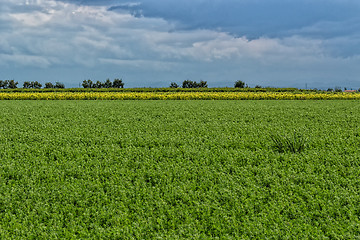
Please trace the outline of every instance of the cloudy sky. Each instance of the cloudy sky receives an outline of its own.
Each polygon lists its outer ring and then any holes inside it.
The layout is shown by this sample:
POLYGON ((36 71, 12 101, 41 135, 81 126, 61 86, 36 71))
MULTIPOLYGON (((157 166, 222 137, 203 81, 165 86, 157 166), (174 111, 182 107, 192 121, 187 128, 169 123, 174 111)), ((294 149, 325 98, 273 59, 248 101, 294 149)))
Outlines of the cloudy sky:
POLYGON ((0 79, 14 79, 22 85, 23 81, 53 82, 58 81, 65 83, 66 87, 77 87, 84 79, 101 80, 123 78, 126 87, 166 87, 172 82, 180 83, 184 80, 207 81, 210 87, 219 87, 232 86, 236 80, 243 80, 250 86, 260 85, 265 86, 311 88, 346 87, 360 89, 360 1, 356 0, 186 0, 179 1, 171 0, 1 0, 0 9, 0 79))

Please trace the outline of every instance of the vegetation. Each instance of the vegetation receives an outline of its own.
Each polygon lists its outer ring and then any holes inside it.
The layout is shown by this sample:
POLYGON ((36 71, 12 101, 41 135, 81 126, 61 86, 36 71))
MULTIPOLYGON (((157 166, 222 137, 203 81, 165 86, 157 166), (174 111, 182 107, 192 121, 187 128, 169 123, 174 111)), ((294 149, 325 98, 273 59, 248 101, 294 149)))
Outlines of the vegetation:
POLYGON ((278 134, 274 134, 270 136, 271 139, 274 145, 273 144, 274 149, 281 153, 289 151, 290 152, 295 153, 304 151, 306 146, 307 146, 308 141, 309 140, 305 138, 301 132, 294 131, 292 135, 286 136, 285 134, 285 136, 278 134))
POLYGON ((244 88, 245 86, 245 82, 244 82, 240 80, 239 80, 235 82, 234 87, 237 88, 244 88))
POLYGON ((23 84, 23 88, 31 88, 40 89, 42 86, 42 84, 37 81, 31 81, 33 82, 25 81, 23 84))
POLYGON ((122 79, 114 79, 114 80, 112 83, 108 78, 104 83, 99 81, 98 81, 95 83, 91 82, 93 81, 89 79, 90 80, 84 80, 82 84, 83 88, 95 88, 99 89, 104 88, 122 88, 124 87, 124 83, 123 83, 122 79))
POLYGON ((177 83, 173 82, 172 81, 169 87, 172 88, 179 88, 179 85, 177 83))
POLYGON ((26 92, 22 91, 18 92, 14 91, 9 91, 5 92, 0 92, 0 100, 333 100, 337 99, 342 100, 360 100, 360 94, 354 93, 318 92, 320 93, 312 92, 234 92, 198 92, 194 91, 186 92, 180 91, 182 92, 134 92, 102 91, 74 92, 66 91, 60 92, 56 91, 26 92))
POLYGON ((206 88, 208 87, 207 82, 202 80, 198 83, 196 81, 186 80, 182 82, 182 88, 206 88))
POLYGON ((0 107, 0 120, 2 128, 0 136, 0 239, 284 239, 354 239, 360 237, 360 179, 359 126, 360 106, 356 101, 135 101, 3 101, 0 107), (288 151, 278 152, 269 135, 291 136, 295 130, 307 139, 305 148, 295 153, 288 151))
POLYGON ((31 89, 18 88, 14 89, 0 89, 0 92, 286 92, 290 93, 301 92, 323 92, 325 91, 304 90, 300 90, 296 88, 179 88, 172 88, 167 88, 71 88, 59 89, 53 88, 31 89))
POLYGON ((16 82, 13 80, 0 80, 0 89, 13 89, 17 88, 18 82, 16 82))

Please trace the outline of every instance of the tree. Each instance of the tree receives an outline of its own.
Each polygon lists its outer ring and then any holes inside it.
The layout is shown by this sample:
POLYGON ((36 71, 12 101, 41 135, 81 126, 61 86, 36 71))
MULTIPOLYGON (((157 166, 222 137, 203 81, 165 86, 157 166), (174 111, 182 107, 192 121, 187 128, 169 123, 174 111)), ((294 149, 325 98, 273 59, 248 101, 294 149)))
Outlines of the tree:
POLYGON ((107 79, 103 85, 104 88, 111 88, 112 86, 112 81, 111 83, 110 79, 107 79))
POLYGON ((256 85, 255 88, 263 88, 259 85, 256 85))
POLYGON ((95 88, 102 88, 103 87, 103 83, 99 81, 98 80, 95 84, 95 88))
POLYGON ((42 84, 37 81, 33 81, 29 82, 30 81, 25 81, 23 84, 23 88, 33 88, 38 89, 42 87, 42 84))
POLYGON ((335 92, 342 92, 341 87, 336 86, 334 89, 335 92))
POLYGON ((179 86, 177 83, 173 82, 172 81, 169 87, 172 88, 178 88, 179 86))
POLYGON ((198 83, 196 87, 203 88, 207 88, 208 87, 207 82, 208 81, 205 81, 201 80, 200 83, 198 83))
POLYGON ((45 82, 45 88, 54 88, 54 86, 51 82, 47 82, 46 84, 45 82))
POLYGON ((0 88, 4 88, 5 89, 6 88, 5 83, 5 81, 1 80, 0 81, 0 88))
POLYGON ((30 88, 31 87, 31 83, 29 81, 25 81, 23 84, 23 88, 30 88))
POLYGON ((16 82, 13 80, 5 80, 8 81, 8 88, 12 89, 17 88, 17 86, 18 82, 16 82))
POLYGON ((113 86, 111 87, 116 88, 124 88, 124 82, 123 84, 122 79, 114 79, 113 84, 113 86))
POLYGON ((42 87, 42 84, 37 81, 33 81, 35 82, 31 82, 31 84, 32 88, 39 89, 42 87))
POLYGON ((93 83, 89 78, 88 80, 84 80, 82 84, 83 88, 92 88, 93 87, 93 83))
POLYGON ((182 88, 195 88, 197 87, 197 83, 194 81, 188 80, 184 80, 182 84, 182 88))
POLYGON ((244 82, 240 80, 239 80, 235 82, 234 87, 237 88, 244 88, 245 86, 245 82, 244 82))
POLYGON ((65 85, 64 84, 60 82, 56 82, 55 84, 55 88, 61 88, 61 89, 65 88, 65 85))

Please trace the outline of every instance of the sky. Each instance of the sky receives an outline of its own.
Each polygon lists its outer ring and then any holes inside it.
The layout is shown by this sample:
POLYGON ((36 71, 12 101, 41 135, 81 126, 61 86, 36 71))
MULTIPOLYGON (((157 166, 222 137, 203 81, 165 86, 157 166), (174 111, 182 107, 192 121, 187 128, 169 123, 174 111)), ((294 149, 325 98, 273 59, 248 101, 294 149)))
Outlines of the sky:
POLYGON ((66 87, 79 87, 84 79, 104 81, 108 78, 122 78, 126 87, 168 87, 172 81, 181 84, 183 80, 206 81, 210 87, 232 87, 237 80, 242 80, 250 86, 312 88, 324 89, 338 87, 352 89, 360 89, 360 1, 356 0, 186 0, 179 1, 170 0, 0 0, 0 80, 15 79, 21 87, 24 81, 54 82, 58 81, 64 83, 66 87))

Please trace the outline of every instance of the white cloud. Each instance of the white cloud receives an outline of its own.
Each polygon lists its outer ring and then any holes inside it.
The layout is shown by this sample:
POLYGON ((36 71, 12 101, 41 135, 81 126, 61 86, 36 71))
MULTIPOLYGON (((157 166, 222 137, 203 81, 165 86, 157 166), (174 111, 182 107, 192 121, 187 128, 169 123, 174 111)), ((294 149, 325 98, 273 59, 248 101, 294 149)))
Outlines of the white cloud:
MULTIPOLYGON (((344 44, 350 41, 345 37, 335 40, 330 39, 324 40, 301 36, 300 31, 291 36, 280 38, 263 37, 255 39, 249 39, 245 37, 235 37, 228 33, 219 31, 202 29, 176 31, 173 23, 160 18, 135 17, 126 12, 108 11, 108 6, 84 6, 61 1, 49 0, 45 1, 41 0, 3 0, 0 9, 0 28, 2 35, 0 42, 0 65, 5 66, 52 68, 67 66, 75 66, 79 68, 90 69, 109 66, 109 68, 120 67, 129 71, 160 71, 168 72, 172 70, 189 68, 189 64, 200 67, 209 66, 208 71, 213 73, 226 71, 231 72, 235 75, 246 74, 261 67, 268 72, 276 72, 275 69, 281 66, 285 69, 302 68, 308 70, 315 66, 322 68, 333 65, 334 59, 341 62, 339 55, 331 56, 337 42, 344 44), (247 70, 238 70, 237 66, 247 66, 247 70)), ((309 28, 302 31, 314 31, 309 28)), ((337 66, 346 66, 341 63, 337 66)))

